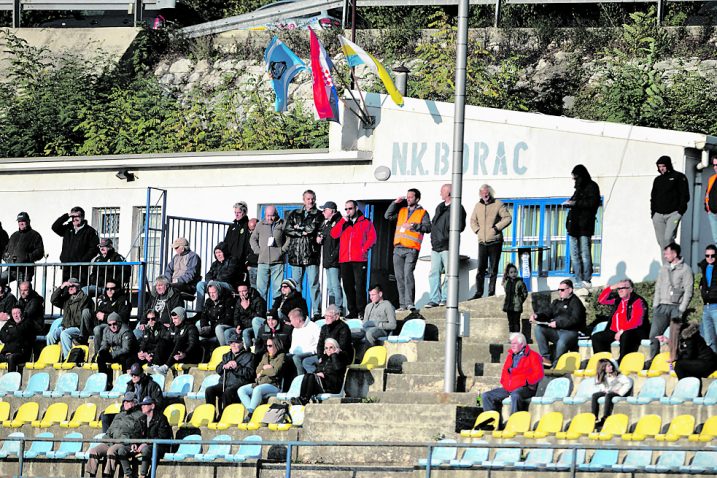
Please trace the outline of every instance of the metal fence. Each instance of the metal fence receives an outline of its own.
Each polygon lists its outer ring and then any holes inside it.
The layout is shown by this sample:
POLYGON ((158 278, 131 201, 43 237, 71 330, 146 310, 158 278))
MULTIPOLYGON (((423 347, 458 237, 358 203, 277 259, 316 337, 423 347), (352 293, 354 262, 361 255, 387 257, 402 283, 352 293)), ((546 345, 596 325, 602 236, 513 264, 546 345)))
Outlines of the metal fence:
POLYGON ((224 240, 227 230, 232 223, 228 222, 173 216, 167 216, 166 219, 165 235, 166 243, 163 247, 163 251, 165 259, 162 263, 166 264, 171 260, 173 253, 172 246, 172 241, 179 237, 183 237, 189 240, 191 250, 198 254, 202 261, 202 274, 204 278, 214 260, 214 247, 220 242, 224 240))

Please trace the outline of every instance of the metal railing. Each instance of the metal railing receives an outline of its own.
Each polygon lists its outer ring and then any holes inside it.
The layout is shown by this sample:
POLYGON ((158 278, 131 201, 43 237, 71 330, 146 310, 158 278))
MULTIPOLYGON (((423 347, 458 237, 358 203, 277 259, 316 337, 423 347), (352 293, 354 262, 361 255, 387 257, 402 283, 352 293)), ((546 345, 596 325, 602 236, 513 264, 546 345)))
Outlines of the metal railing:
POLYGON ((214 253, 214 247, 225 238, 227 230, 231 224, 230 222, 218 221, 203 219, 172 216, 167 216, 166 219, 165 235, 166 243, 163 248, 163 252, 165 256, 164 265, 172 260, 173 252, 171 245, 173 240, 179 237, 183 237, 189 240, 191 250, 198 254, 202 261, 202 276, 205 277, 207 272, 215 260, 214 253))
POLYGON ((144 10, 174 9, 176 0, 0 0, 0 11, 12 11, 12 28, 19 28, 21 24, 22 11, 123 11, 134 15, 135 25, 142 21, 144 10))
MULTIPOLYGON (((520 449, 524 451, 538 449, 552 449, 572 454, 571 463, 564 463, 570 470, 558 470, 569 472, 572 478, 584 471, 578 469, 577 456, 579 450, 615 450, 619 451, 638 450, 657 452, 670 452, 681 451, 688 452, 705 450, 704 445, 694 444, 662 445, 655 446, 645 445, 602 443, 553 444, 499 443, 401 442, 353 442, 319 441, 313 442, 293 440, 285 441, 276 440, 258 441, 229 440, 218 442, 209 439, 195 440, 162 439, 152 440, 120 440, 89 438, 76 439, 38 438, 12 437, 4 441, 20 441, 17 455, 18 465, 18 477, 24 476, 26 443, 51 441, 55 443, 70 442, 92 443, 92 442, 133 444, 152 443, 152 459, 151 477, 156 478, 157 465, 161 463, 158 457, 158 446, 163 445, 197 444, 204 445, 219 444, 232 446, 239 445, 257 445, 261 447, 285 447, 283 466, 278 459, 270 462, 284 468, 286 478, 291 478, 292 466, 299 465, 293 457, 294 451, 301 447, 374 447, 384 449, 407 448, 426 448, 426 465, 408 464, 401 466, 403 470, 421 470, 425 468, 426 478, 430 478, 434 470, 468 469, 473 470, 489 470, 487 466, 477 465, 469 468, 452 466, 447 464, 433 465, 432 459, 437 448, 446 448, 467 449, 471 448, 510 449, 520 449)), ((631 473, 664 475, 665 471, 653 471, 637 466, 631 473)), ((362 465, 362 469, 374 469, 378 471, 386 471, 391 467, 387 465, 362 465)), ((500 471, 521 470, 512 464, 506 463, 500 467, 500 471)), ((205 463, 191 462, 195 466, 217 466, 217 462, 205 463)), ((543 467, 533 471, 542 471, 553 472, 557 471, 543 467)), ((258 460, 257 465, 266 463, 266 460, 258 460)), ((595 473, 596 470, 583 470, 588 473, 595 473)), ((4 475, 8 470, 2 470, 4 475)))

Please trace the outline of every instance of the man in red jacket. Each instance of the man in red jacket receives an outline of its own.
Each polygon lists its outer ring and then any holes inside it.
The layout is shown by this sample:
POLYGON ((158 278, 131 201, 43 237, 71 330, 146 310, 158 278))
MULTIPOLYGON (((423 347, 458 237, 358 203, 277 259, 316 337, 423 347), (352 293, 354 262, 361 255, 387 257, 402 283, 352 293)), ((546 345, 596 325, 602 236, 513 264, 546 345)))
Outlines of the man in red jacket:
POLYGON ((529 401, 536 393, 538 384, 544 376, 541 356, 527 345, 525 336, 520 333, 511 333, 510 338, 510 350, 503 367, 500 383, 502 387, 485 392, 481 395, 481 399, 484 411, 501 410, 503 399, 511 397, 511 414, 520 411, 528 411, 529 401))
POLYGON ((331 237, 339 240, 339 261, 341 272, 341 276, 347 300, 347 313, 346 318, 356 318, 363 314, 367 302, 366 289, 368 253, 376 241, 376 232, 373 225, 358 208, 357 201, 350 200, 345 203, 346 216, 340 219, 331 230, 331 237))

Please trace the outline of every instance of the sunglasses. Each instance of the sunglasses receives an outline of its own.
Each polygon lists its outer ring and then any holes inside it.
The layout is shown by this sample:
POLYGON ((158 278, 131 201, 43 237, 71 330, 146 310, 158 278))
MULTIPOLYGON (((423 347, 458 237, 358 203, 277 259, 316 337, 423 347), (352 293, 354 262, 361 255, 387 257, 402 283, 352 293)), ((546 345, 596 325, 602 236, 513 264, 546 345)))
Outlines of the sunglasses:
POLYGON ((345 208, 345 211, 350 211, 354 209, 355 208, 350 207, 352 208, 345 208))
POLYGON ((80 286, 74 285, 70 285, 69 284, 68 289, 71 288, 75 288, 75 289, 79 287, 80 286))
POLYGON ((105 287, 105 290, 117 290, 117 287, 105 287))
POLYGON ((75 215, 71 215, 70 217, 73 219, 78 218, 78 219, 82 217, 83 216, 75 215))
POLYGON ((617 290, 628 290, 630 289, 629 285, 628 287, 618 287, 617 290))
POLYGON ((713 258, 717 255, 713 254, 705 254, 705 257, 708 258, 713 258))
POLYGON ((267 348, 273 348, 276 347, 272 344, 267 344, 267 348))
POLYGON ((556 290, 561 291, 565 291, 570 289, 566 287, 564 288, 559 288, 556 290))

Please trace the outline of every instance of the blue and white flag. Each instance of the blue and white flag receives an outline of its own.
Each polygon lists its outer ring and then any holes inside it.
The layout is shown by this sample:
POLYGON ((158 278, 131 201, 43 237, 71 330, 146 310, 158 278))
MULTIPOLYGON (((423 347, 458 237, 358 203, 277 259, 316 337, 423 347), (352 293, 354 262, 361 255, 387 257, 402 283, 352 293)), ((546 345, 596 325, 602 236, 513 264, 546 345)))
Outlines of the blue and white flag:
POLYGON ((270 74, 272 78, 272 82, 276 97, 275 102, 275 110, 278 112, 284 112, 287 108, 289 84, 298 73, 306 69, 305 63, 281 41, 277 37, 273 37, 265 51, 264 60, 267 65, 267 70, 270 74))

